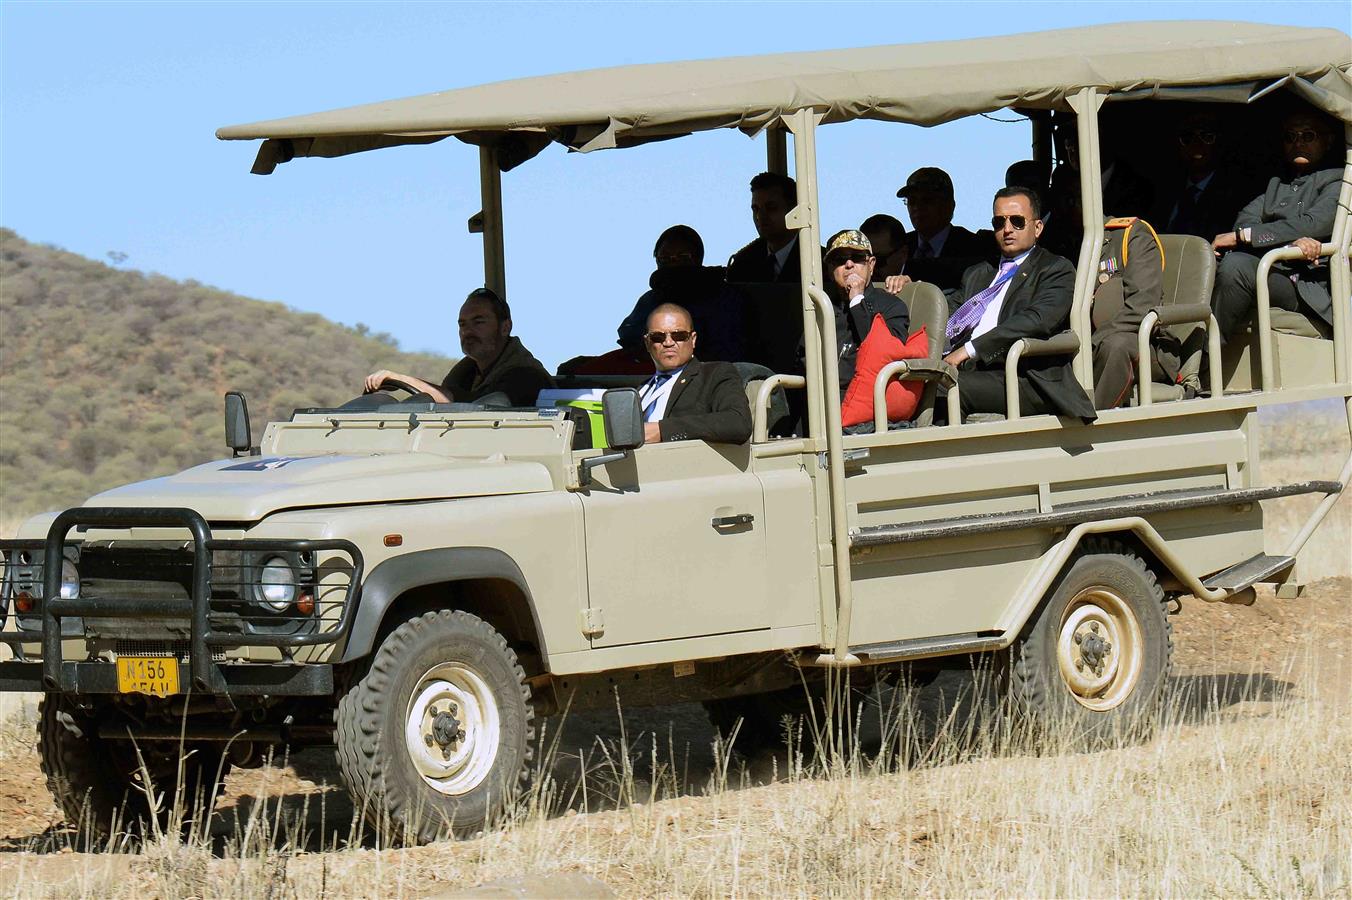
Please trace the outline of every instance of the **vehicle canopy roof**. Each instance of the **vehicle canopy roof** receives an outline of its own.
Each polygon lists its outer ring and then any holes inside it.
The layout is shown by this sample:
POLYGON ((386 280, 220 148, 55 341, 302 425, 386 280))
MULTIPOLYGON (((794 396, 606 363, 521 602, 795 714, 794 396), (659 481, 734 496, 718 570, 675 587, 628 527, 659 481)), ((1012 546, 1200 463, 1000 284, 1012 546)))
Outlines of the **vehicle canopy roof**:
POLYGON ((513 80, 318 113, 220 128, 219 139, 265 139, 252 171, 269 175, 279 163, 301 156, 334 157, 383 147, 434 142, 453 135, 470 143, 496 142, 504 171, 532 157, 553 141, 580 152, 629 145, 717 128, 736 128, 753 135, 785 115, 809 107, 824 113, 824 123, 871 119, 928 126, 1004 108, 1068 110, 1067 98, 1086 87, 1099 87, 1122 99, 1147 97, 1243 102, 1280 84, 1295 90, 1309 102, 1345 122, 1352 122, 1352 38, 1337 30, 1212 21, 1115 24, 978 39, 627 66, 513 80))

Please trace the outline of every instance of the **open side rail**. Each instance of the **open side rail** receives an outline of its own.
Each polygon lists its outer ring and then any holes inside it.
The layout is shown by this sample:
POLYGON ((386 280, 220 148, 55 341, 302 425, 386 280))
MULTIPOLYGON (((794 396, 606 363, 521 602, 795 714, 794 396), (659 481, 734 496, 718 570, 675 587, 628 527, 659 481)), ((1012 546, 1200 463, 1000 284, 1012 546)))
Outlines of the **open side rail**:
MULTIPOLYGON (((188 652, 192 689, 203 692, 286 693, 283 683, 293 683, 294 693, 324 692, 323 677, 293 673, 281 679, 263 671, 274 667, 253 663, 231 665, 215 662, 213 650, 245 646, 266 646, 284 649, 334 643, 349 632, 364 568, 361 552, 347 540, 213 539, 207 521, 194 510, 183 508, 76 508, 61 513, 53 522, 42 545, 42 595, 34 600, 39 628, 24 627, 16 620, 17 631, 0 633, 0 642, 10 645, 17 660, 0 664, 0 688, 18 690, 117 692, 114 667, 104 662, 75 662, 62 659, 62 638, 84 637, 83 632, 63 629, 63 622, 82 618, 176 620, 188 622, 188 652), (78 526, 103 528, 162 527, 185 528, 193 535, 189 596, 131 596, 61 597, 62 565, 68 532, 78 526), (347 555, 351 566, 340 597, 316 581, 314 615, 285 632, 241 628, 242 616, 223 613, 221 597, 213 597, 213 572, 228 567, 240 573, 235 580, 216 579, 239 586, 246 585, 243 562, 213 563, 213 553, 313 553, 336 550, 347 555), (43 646, 41 664, 22 660, 21 644, 37 642, 43 646), (338 605, 337 622, 321 617, 338 605)), ((7 551, 7 567, 14 567, 17 553, 34 549, 35 541, 0 541, 0 550, 7 551)), ((318 671, 332 679, 328 666, 300 666, 318 671)), ((16 583, 7 568, 8 585, 16 583)), ((12 597, 5 597, 6 607, 13 606, 12 597)))

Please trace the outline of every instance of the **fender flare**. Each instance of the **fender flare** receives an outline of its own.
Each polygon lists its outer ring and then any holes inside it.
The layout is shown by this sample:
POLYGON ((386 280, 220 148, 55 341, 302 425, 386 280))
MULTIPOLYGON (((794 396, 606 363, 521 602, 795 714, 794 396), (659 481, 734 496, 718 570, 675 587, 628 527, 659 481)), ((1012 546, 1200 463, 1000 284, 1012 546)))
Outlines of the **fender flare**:
POLYGON ((515 561, 503 551, 489 547, 457 547, 417 551, 388 559, 377 565, 361 585, 356 615, 344 649, 338 662, 349 662, 370 654, 387 611, 399 597, 410 590, 432 584, 487 579, 503 580, 512 583, 522 592, 529 610, 542 658, 548 658, 536 605, 524 575, 515 561))

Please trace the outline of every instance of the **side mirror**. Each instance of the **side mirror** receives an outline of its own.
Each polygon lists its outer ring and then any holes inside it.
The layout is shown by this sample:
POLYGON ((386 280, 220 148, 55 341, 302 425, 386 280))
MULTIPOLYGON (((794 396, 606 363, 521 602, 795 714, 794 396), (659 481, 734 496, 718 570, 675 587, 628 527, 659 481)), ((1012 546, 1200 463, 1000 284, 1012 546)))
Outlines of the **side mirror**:
POLYGON ((224 419, 226 442, 236 457, 249 452, 252 446, 251 431, 246 399, 242 393, 237 391, 230 391, 225 394, 224 403, 224 419))
POLYGON ((602 398, 602 414, 608 447, 614 450, 631 450, 642 446, 644 442, 644 423, 637 388, 618 388, 605 391, 602 398))

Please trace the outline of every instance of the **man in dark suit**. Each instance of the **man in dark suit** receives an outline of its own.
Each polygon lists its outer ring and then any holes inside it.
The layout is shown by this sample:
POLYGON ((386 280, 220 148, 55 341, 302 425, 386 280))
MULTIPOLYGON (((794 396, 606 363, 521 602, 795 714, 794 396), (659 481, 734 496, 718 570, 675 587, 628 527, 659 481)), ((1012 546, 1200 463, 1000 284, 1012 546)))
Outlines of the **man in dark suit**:
MULTIPOLYGON (((1004 363, 1008 350, 1019 338, 1047 338, 1067 328, 1074 290, 1074 269, 1068 261, 1035 245, 1043 227, 1038 199, 1020 187, 1009 187, 995 192, 992 223, 1001 258, 998 269, 983 261, 964 272, 960 299, 950 299, 950 316, 946 337, 950 349, 944 359, 958 368, 962 415, 978 412, 1001 413, 1006 411, 1004 363)), ((1018 375, 1021 412, 1077 416, 1088 421, 1096 417, 1092 403, 1073 375, 1069 357, 1043 356, 1021 361, 1018 375)))
MULTIPOLYGON (((1219 167, 1226 144, 1221 119, 1214 110, 1191 112, 1181 120, 1176 131, 1178 157, 1183 176, 1175 191, 1166 191, 1157 204, 1150 220, 1160 226, 1165 233, 1195 235, 1210 240, 1217 234, 1232 227, 1237 213, 1258 187, 1237 173, 1234 167, 1219 167)), ((1114 211, 1105 206, 1105 211, 1114 211)))
POLYGON ((764 172, 755 176, 750 182, 752 219, 759 237, 732 255, 727 264, 727 281, 734 283, 799 283, 800 277, 797 232, 786 225, 785 216, 797 205, 796 184, 792 178, 776 173, 764 172))
POLYGON ((1216 235, 1211 244, 1218 254, 1224 252, 1217 271, 1211 303, 1222 335, 1226 339, 1246 326, 1255 308, 1257 271, 1260 256, 1273 248, 1291 245, 1301 249, 1304 260, 1273 265, 1268 277, 1271 305, 1314 316, 1313 321, 1332 325, 1333 315, 1328 266, 1319 255, 1320 244, 1331 238, 1343 173, 1337 157, 1331 159, 1335 133, 1329 121, 1312 112, 1300 112, 1287 116, 1282 125, 1282 145, 1289 173, 1287 181, 1273 176, 1265 192, 1252 200, 1238 213, 1233 230, 1216 235))
POLYGON ((657 371, 641 389, 640 398, 645 420, 645 443, 687 440, 739 443, 749 440, 752 430, 752 419, 741 379, 733 365, 725 362, 703 363, 693 357, 698 334, 694 332, 690 314, 684 307, 666 302, 649 314, 645 339, 657 371))
POLYGON ((839 366, 839 385, 842 397, 855 376, 857 353, 871 329, 875 315, 881 315, 893 337, 905 340, 909 333, 909 313, 905 304, 890 293, 871 286, 875 275, 876 258, 869 238, 860 230, 845 230, 834 234, 828 242, 825 263, 825 288, 833 304, 839 366))
POLYGON ((897 194, 906 205, 913 229, 907 236, 908 260, 903 274, 912 281, 924 281, 935 285, 946 291, 958 289, 964 271, 977 262, 993 259, 989 240, 962 227, 951 224, 956 204, 952 180, 944 170, 934 167, 923 167, 913 171, 897 194))

